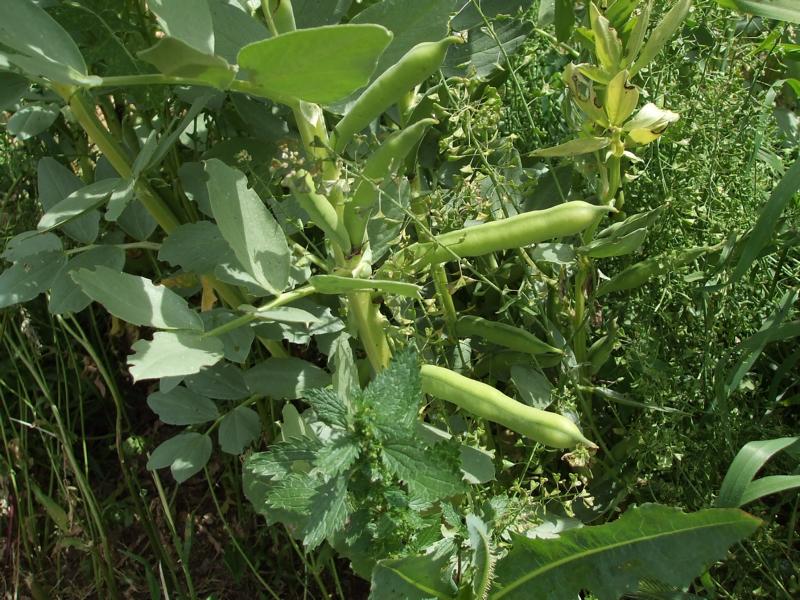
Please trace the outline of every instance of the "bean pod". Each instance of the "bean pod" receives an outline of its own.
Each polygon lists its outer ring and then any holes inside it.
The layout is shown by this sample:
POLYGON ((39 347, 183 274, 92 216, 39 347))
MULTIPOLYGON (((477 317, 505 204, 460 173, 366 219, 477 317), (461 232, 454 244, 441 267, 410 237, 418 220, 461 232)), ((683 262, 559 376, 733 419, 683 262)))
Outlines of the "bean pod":
POLYGON ((548 240, 577 234, 596 222, 603 214, 615 211, 611 207, 594 205, 581 201, 571 201, 548 209, 526 212, 512 217, 454 231, 436 236, 433 241, 411 245, 408 250, 421 267, 450 260, 455 256, 459 258, 480 256, 494 252, 523 247, 548 240))
POLYGON ((421 369, 422 385, 423 391, 435 397, 452 403, 477 416, 494 422, 543 444, 556 448, 572 448, 580 444, 596 449, 595 444, 588 440, 571 420, 563 416, 531 407, 516 401, 491 386, 471 379, 444 368, 431 365, 423 365, 421 369))
POLYGON ((335 127, 332 138, 333 149, 339 154, 343 151, 354 134, 360 131, 392 105, 402 98, 404 94, 435 73, 442 63, 450 45, 461 42, 459 37, 452 36, 436 42, 423 42, 413 47, 394 65, 381 74, 359 97, 350 110, 335 127))
POLYGON ((286 182, 292 191, 294 197, 298 203, 320 229, 346 253, 351 249, 349 238, 342 219, 340 219, 334 206, 323 196, 315 191, 314 182, 310 174, 300 172, 298 179, 287 179, 286 182))
POLYGON ((520 328, 474 316, 461 316, 456 323, 456 334, 461 337, 478 336, 494 344, 516 351, 528 354, 562 354, 561 350, 546 343, 527 331, 520 328))
POLYGON ((663 274, 687 264, 711 250, 709 247, 695 247, 674 253, 653 257, 630 266, 599 286, 594 294, 597 298, 613 292, 623 291, 641 286, 651 278, 663 274))

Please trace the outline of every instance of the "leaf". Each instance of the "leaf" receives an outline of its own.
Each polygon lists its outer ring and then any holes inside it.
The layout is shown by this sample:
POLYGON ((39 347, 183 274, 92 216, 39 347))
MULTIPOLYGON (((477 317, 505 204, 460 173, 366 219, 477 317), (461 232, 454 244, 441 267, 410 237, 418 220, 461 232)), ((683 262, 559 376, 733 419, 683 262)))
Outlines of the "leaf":
POLYGON ((85 294, 102 305, 113 315, 131 324, 166 329, 185 329, 203 331, 203 324, 198 314, 190 308, 185 300, 164 286, 156 286, 149 279, 129 274, 103 266, 97 266, 93 270, 81 269, 74 272, 70 275, 85 294))
POLYGON ((60 114, 59 107, 54 104, 36 104, 27 106, 15 112, 8 120, 6 126, 8 133, 14 136, 21 141, 26 141, 46 131, 55 121, 60 114))
POLYGON ((311 503, 309 520, 303 532, 303 543, 308 550, 315 548, 327 538, 343 528, 350 510, 347 501, 347 487, 345 479, 337 477, 330 480, 319 488, 311 503))
POLYGON ((744 512, 732 509, 709 509, 687 514, 677 509, 654 504, 647 504, 629 510, 616 521, 603 525, 573 529, 562 532, 557 539, 541 540, 514 535, 511 552, 497 563, 495 588, 490 596, 491 600, 508 599, 574 600, 581 591, 590 591, 601 600, 612 600, 634 590, 642 579, 651 578, 676 586, 686 586, 713 562, 724 557, 728 547, 750 535, 759 527, 760 521, 744 512))
POLYGON ((88 73, 84 59, 76 44, 65 30, 37 4, 28 0, 4 0, 0 5, 0 43, 20 54, 35 59, 39 62, 63 65, 67 81, 64 83, 70 83, 88 73))
POLYGON ((422 397, 422 392, 419 361, 414 350, 406 350, 394 356, 389 366, 375 377, 364 391, 363 396, 364 404, 373 408, 374 414, 375 426, 383 439, 399 436, 409 437, 413 434, 422 397))
MULTIPOLYGON (((243 326, 232 330, 215 337, 222 342, 224 355, 226 359, 236 363, 244 362, 249 354, 252 343, 255 337, 255 333, 251 327, 243 326)), ((220 308, 205 312, 201 312, 200 316, 203 322, 205 331, 209 331, 215 328, 223 325, 240 316, 227 309, 220 308)))
POLYGON ((737 281, 745 274, 757 257, 767 244, 777 228, 780 215, 800 188, 800 160, 799 158, 787 172, 772 192, 766 204, 761 208, 758 219, 751 233, 746 237, 742 247, 740 258, 731 276, 731 282, 737 281))
POLYGON ((103 266, 115 271, 121 271, 125 263, 125 252, 119 247, 103 245, 88 250, 79 254, 70 260, 58 273, 51 285, 49 304, 49 311, 54 314, 76 313, 82 311, 90 304, 91 300, 72 279, 71 274, 76 271, 83 268, 94 268, 98 266, 103 266))
POLYGON ((594 258, 604 258, 621 256, 632 253, 639 249, 644 242, 648 231, 644 228, 641 228, 625 235, 619 237, 607 238, 599 238, 594 240, 588 245, 578 248, 577 252, 586 256, 594 258))
POLYGON ((242 266, 263 288, 276 295, 288 286, 290 255, 285 235, 280 227, 254 190, 248 188, 246 175, 216 159, 206 161, 205 169, 209 179, 207 185, 213 213, 223 237, 228 242, 242 266))
MULTIPOLYGON (((491 452, 461 443, 460 448, 460 468, 464 478, 469 483, 475 485, 495 480, 495 471, 493 451, 491 452)), ((431 445, 452 439, 452 435, 444 431, 423 422, 417 422, 417 433, 421 439, 431 445)))
POLYGON ((299 513, 310 513, 312 503, 317 491, 316 487, 318 480, 312 478, 305 474, 294 473, 281 480, 267 492, 265 504, 273 508, 299 513))
POLYGON ((542 410, 545 410, 552 402, 552 387, 550 383, 543 373, 537 369, 524 365, 513 365, 511 368, 511 379, 517 389, 521 400, 526 404, 542 410))
POLYGON ((475 600, 484 600, 488 595, 493 578, 494 568, 494 559, 491 540, 486 524, 480 518, 473 514, 467 514, 466 523, 469 536, 469 542, 472 553, 472 559, 471 563, 473 571, 471 584, 472 596, 475 600))
POLYGON ((796 23, 800 23, 800 9, 795 0, 716 0, 721 7, 768 18, 796 23))
POLYGON ((158 254, 159 260, 167 262, 174 266, 180 266, 186 271, 201 274, 213 273, 216 266, 221 263, 236 261, 231 247, 223 237, 218 227, 210 221, 199 221, 194 223, 183 224, 171 231, 162 244, 158 254))
POLYGON ((211 398, 223 400, 240 400, 248 397, 251 393, 245 381, 243 373, 239 367, 228 362, 223 362, 202 370, 198 373, 190 376, 185 379, 186 386, 196 393, 211 398))
POLYGON ((295 357, 278 358, 271 357, 258 364, 245 372, 245 380, 252 393, 263 395, 277 399, 297 399, 303 397, 306 390, 325 387, 331 383, 330 374, 311 363, 295 357))
POLYGON ((591 28, 594 37, 595 49, 595 54, 604 70, 609 73, 614 73, 619 68, 622 52, 622 45, 616 31, 611 26, 607 18, 601 14, 594 3, 590 2, 589 8, 591 28))
POLYGON ((215 364, 223 358, 221 341, 212 337, 205 338, 193 333, 181 331, 182 332, 155 332, 152 341, 139 340, 131 346, 136 353, 129 357, 130 372, 135 381, 146 379, 157 379, 165 377, 188 375, 199 372, 202 368, 215 364))
POLYGON ((552 147, 533 151, 530 155, 541 157, 567 157, 576 156, 597 151, 607 147, 611 144, 611 138, 596 137, 591 138, 582 138, 571 140, 562 144, 552 147))
POLYGON ((180 484, 185 481, 204 468, 210 457, 212 449, 211 439, 207 435, 191 432, 184 432, 163 442, 154 450, 147 463, 147 469, 152 470, 169 467, 175 480, 180 484))
POLYGON ((178 39, 197 50, 207 54, 213 54, 215 46, 211 12, 207 0, 148 0, 148 7, 155 15, 160 26, 168 36, 178 39))
POLYGON ((217 418, 219 414, 216 404, 210 400, 182 386, 178 386, 167 392, 154 392, 148 396, 147 403, 151 410, 157 414, 162 422, 172 425, 189 425, 205 423, 217 418))
POLYGON ((0 256, 10 262, 16 262, 27 257, 43 252, 60 252, 63 248, 61 240, 55 235, 51 233, 42 233, 34 230, 23 232, 15 236, 8 241, 4 250, 0 256))
POLYGON ((437 445, 431 448, 424 448, 419 441, 412 440, 398 440, 384 443, 382 459, 387 468, 407 485, 411 493, 423 500, 432 501, 453 496, 463 492, 465 487, 461 474, 457 466, 450 463, 450 458, 445 448, 446 444, 437 445))
POLYGON ((231 2, 227 0, 208 0, 212 18, 214 37, 214 53, 224 58, 230 63, 235 63, 239 51, 244 46, 270 37, 270 33, 263 24, 244 10, 238 2, 231 2))
POLYGON ((654 59, 676 32, 688 14, 692 4, 692 0, 679 0, 667 13, 650 34, 641 52, 630 70, 630 77, 633 77, 640 70, 646 66, 654 59))
POLYGON ((223 58, 202 52, 177 39, 170 37, 164 37, 153 46, 137 53, 138 57, 144 61, 155 66, 163 74, 203 83, 221 90, 227 89, 236 76, 236 70, 223 58))
POLYGON ((31 300, 49 288, 60 270, 66 262, 66 258, 62 252, 51 252, 39 253, 22 259, 0 274, 0 308, 2 308, 31 300))
MULTIPOLYGON (((84 183, 70 170, 51 157, 45 157, 40 159, 37 166, 39 199, 45 211, 47 211, 76 191, 84 187, 84 183)), ((86 244, 90 244, 96 239, 99 232, 99 224, 100 214, 95 211, 91 211, 64 225, 62 229, 65 234, 79 242, 86 244)))
POLYGON ((311 405, 320 421, 330 426, 336 426, 343 429, 347 429, 349 418, 349 408, 346 402, 348 400, 331 388, 319 388, 306 390, 305 397, 306 401, 311 405))
POLYGON ((6 72, 0 72, 0 110, 7 110, 13 108, 29 90, 30 84, 27 79, 14 73, 6 72))
POLYGON ((370 595, 370 600, 412 600, 451 599, 455 597, 455 586, 450 582, 446 582, 444 572, 449 562, 449 558, 446 554, 438 557, 432 555, 412 556, 396 559, 379 560, 372 573, 370 595))
POLYGON ((219 443, 222 450, 228 454, 239 455, 243 453, 245 448, 258 438, 261 433, 261 423, 258 413, 248 407, 238 406, 224 416, 219 425, 219 443))
POLYGON ((253 453, 244 463, 244 475, 267 480, 278 480, 288 477, 291 473, 301 471, 304 466, 309 468, 321 446, 318 440, 305 437, 301 438, 295 437, 272 444, 268 452, 253 453))
POLYGON ((48 230, 60 227, 82 216, 87 215, 100 206, 115 192, 125 186, 125 181, 116 178, 104 180, 87 185, 71 193, 65 198, 48 209, 37 224, 37 230, 48 230))
POLYGON ((769 476, 754 480, 756 474, 776 453, 793 447, 800 448, 800 437, 787 437, 749 442, 739 451, 730 466, 723 481, 715 506, 725 508, 738 508, 765 495, 800 486, 800 476, 769 476))
POLYGON ((383 27, 376 25, 333 25, 299 30, 245 46, 238 55, 238 65, 246 70, 247 80, 251 85, 250 93, 281 102, 291 102, 295 99, 316 103, 325 104, 337 101, 367 84, 381 54, 392 39, 392 34, 383 27))
POLYGON ((567 42, 571 36, 575 21, 575 9, 574 0, 555 0, 554 24, 555 24, 556 37, 559 42, 567 42))
POLYGON ((361 449, 357 439, 355 439, 348 434, 344 434, 336 437, 324 444, 317 454, 314 465, 321 473, 328 477, 335 477, 343 473, 349 469, 360 455, 361 449))
POLYGON ((515 19, 505 19, 492 22, 493 35, 486 30, 482 21, 468 32, 468 43, 451 47, 441 70, 446 77, 457 76, 474 78, 480 81, 488 81, 499 72, 508 71, 507 59, 523 46, 534 27, 530 21, 515 19))

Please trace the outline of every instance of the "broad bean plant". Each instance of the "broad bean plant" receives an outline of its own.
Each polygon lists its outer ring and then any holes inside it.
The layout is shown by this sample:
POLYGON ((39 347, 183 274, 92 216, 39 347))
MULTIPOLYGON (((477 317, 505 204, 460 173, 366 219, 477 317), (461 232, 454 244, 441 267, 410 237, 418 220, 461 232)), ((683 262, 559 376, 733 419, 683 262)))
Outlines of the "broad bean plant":
POLYGON ((112 2, 106 13, 137 26, 106 37, 100 52, 76 23, 75 7, 21 0, 0 2, 0 64, 9 131, 21 141, 43 136, 54 155, 38 162, 39 226, 10 240, 2 256, 8 265, 0 277, 0 308, 46 297, 50 312, 64 320, 98 302, 114 324, 125 323, 138 333, 128 358, 129 374, 172 436, 150 449, 148 469, 169 469, 178 485, 202 471, 216 451, 242 457, 244 493, 269 525, 284 524, 309 553, 327 543, 369 581, 373 598, 573 598, 587 589, 603 600, 636 591, 645 578, 681 588, 758 526, 758 520, 735 508, 711 508, 693 513, 654 504, 634 507, 608 523, 579 527, 611 513, 585 505, 583 513, 500 484, 513 465, 556 473, 567 468, 578 489, 615 455, 591 401, 614 392, 598 382, 615 351, 618 324, 593 317, 647 279, 718 250, 705 246, 643 260, 613 274, 605 261, 640 250, 661 208, 624 215, 626 170, 680 115, 652 102, 643 103, 639 77, 665 46, 690 10, 690 0, 679 0, 656 22, 651 1, 559 2, 559 37, 574 44, 576 60, 563 69, 565 116, 576 138, 520 158, 509 135, 499 132, 497 87, 513 73, 513 58, 532 29, 526 12, 531 2, 425 1, 330 2, 171 0, 112 2), (566 163, 585 180, 538 199, 509 200, 496 177, 501 154, 522 170, 523 161, 538 160, 552 179, 566 163), (532 507, 545 507, 563 521, 561 535, 541 536, 542 515, 532 507), (462 108, 466 102, 481 107, 480 126, 462 108), (483 140, 464 142, 471 127, 482 127, 483 140))

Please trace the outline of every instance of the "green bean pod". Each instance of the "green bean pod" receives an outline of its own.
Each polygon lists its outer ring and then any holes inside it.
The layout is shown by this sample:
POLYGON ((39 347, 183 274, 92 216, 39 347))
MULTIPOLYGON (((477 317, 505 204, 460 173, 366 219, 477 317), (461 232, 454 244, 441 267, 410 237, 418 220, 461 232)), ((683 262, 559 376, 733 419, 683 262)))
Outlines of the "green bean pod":
POLYGON ((344 253, 348 253, 351 248, 350 241, 343 220, 339 218, 336 210, 327 198, 316 192, 314 182, 310 174, 301 172, 297 180, 287 179, 286 183, 291 190, 295 199, 316 225, 334 242, 339 245, 344 253))
POLYGON ((616 339, 617 326, 616 321, 612 321, 607 334, 601 337, 592 344, 588 350, 587 355, 587 359, 590 364, 590 373, 594 375, 599 372, 603 365, 610 359, 616 339))
POLYGON ((372 180, 379 180, 393 175, 401 166, 405 158, 422 138, 429 126, 438 122, 431 118, 421 120, 389 136, 368 158, 361 173, 362 178, 356 186, 351 200, 345 207, 345 224, 349 232, 351 241, 354 246, 360 245, 363 241, 368 221, 372 211, 379 198, 379 192, 372 180))
POLYGON ((557 448, 571 448, 581 444, 593 448, 597 446, 587 439, 573 422, 564 416, 534 408, 518 402, 489 385, 471 379, 444 368, 431 365, 423 365, 421 369, 422 385, 423 391, 435 397, 452 403, 477 416, 494 422, 543 444, 557 448))
POLYGON ((611 207, 594 205, 581 201, 571 201, 548 209, 525 212, 512 217, 454 231, 436 236, 433 242, 418 243, 409 247, 407 251, 423 266, 451 260, 454 255, 459 258, 480 256, 498 251, 518 248, 552 239, 577 234, 593 224, 605 213, 615 211, 611 207))
POLYGON ((595 297, 600 297, 609 293, 633 289, 642 285, 651 278, 671 271, 691 262, 712 249, 704 246, 691 248, 677 252, 650 258, 630 266, 599 286, 595 293, 595 297))
POLYGON ((423 42, 413 47, 395 64, 375 79, 359 97, 350 110, 335 127, 332 138, 333 149, 338 153, 342 152, 355 133, 360 131, 392 105, 402 98, 404 94, 435 73, 442 63, 450 45, 461 42, 460 38, 452 36, 436 42, 423 42))
POLYGON ((557 354, 563 354, 561 350, 541 340, 532 334, 520 328, 474 316, 461 316, 456 323, 456 333, 460 337, 478 336, 494 344, 516 351, 533 355, 550 353, 557 354))

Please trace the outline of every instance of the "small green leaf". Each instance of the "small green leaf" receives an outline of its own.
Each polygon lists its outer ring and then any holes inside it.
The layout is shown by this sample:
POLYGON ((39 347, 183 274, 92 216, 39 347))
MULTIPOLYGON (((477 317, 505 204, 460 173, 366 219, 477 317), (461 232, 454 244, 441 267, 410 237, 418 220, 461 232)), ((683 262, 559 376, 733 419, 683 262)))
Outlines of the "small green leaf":
POLYGON ((90 269, 100 266, 106 267, 117 272, 123 269, 125 262, 125 252, 121 248, 106 245, 93 248, 79 254, 70 260, 59 272, 52 284, 50 292, 49 311, 54 314, 77 313, 86 308, 91 302, 91 298, 84 294, 72 278, 71 274, 80 269, 86 268, 90 269))
POLYGON ((317 492, 316 486, 319 481, 304 474, 294 473, 282 479, 267 493, 266 503, 269 507, 297 513, 309 513, 315 496, 317 492))
POLYGON ((445 574, 445 569, 449 563, 449 556, 445 554, 437 557, 433 555, 411 556, 398 559, 379 560, 372 573, 369 600, 447 600, 456 598, 456 589, 453 583, 445 574))
POLYGON ((472 577, 472 597, 477 600, 484 600, 488 595, 493 578, 494 568, 494 559, 490 535, 486 524, 477 515, 469 514, 466 518, 466 523, 469 536, 469 542, 472 555, 471 565, 473 570, 472 577))
POLYGON ((552 387, 549 381, 541 371, 525 365, 513 365, 511 368, 511 378, 519 394, 520 399, 527 405, 532 406, 541 410, 545 410, 552 402, 552 387))
MULTIPOLYGON (((51 157, 44 157, 37 164, 39 199, 45 211, 49 210, 73 193, 84 187, 84 183, 69 169, 51 157)), ((89 244, 95 240, 99 232, 99 213, 95 211, 90 212, 68 223, 62 228, 64 233, 79 242, 89 244)))
POLYGON ((692 0, 679 0, 669 11, 650 34, 639 55, 630 70, 630 76, 632 77, 653 60, 677 31, 680 26, 688 14, 692 4, 692 0))
POLYGON ((147 468, 151 470, 169 467, 174 478, 178 483, 182 483, 203 469, 210 457, 212 450, 212 441, 207 435, 191 432, 184 432, 160 444, 153 452, 147 464, 147 468))
POLYGON ((133 344, 132 349, 136 352, 128 360, 130 372, 135 381, 146 379, 157 379, 165 377, 188 375, 199 372, 202 368, 215 364, 223 358, 223 343, 214 337, 204 338, 191 332, 155 332, 152 341, 140 340, 133 344))
POLYGON ((438 445, 431 448, 424 448, 418 440, 399 440, 385 443, 383 448, 382 459, 387 468, 400 479, 406 483, 411 493, 423 500, 432 501, 453 496, 463 492, 465 488, 461 473, 457 465, 457 461, 451 461, 446 444, 438 445))
MULTIPOLYGON (((226 333, 216 336, 223 344, 224 355, 226 359, 236 363, 244 362, 249 354, 255 334, 251 327, 244 326, 235 329, 226 333)), ((205 331, 209 331, 216 327, 222 326, 241 315, 239 315, 227 309, 216 308, 210 311, 199 313, 203 322, 205 331)))
POLYGON ((422 397, 422 392, 419 363, 416 353, 411 350, 407 350, 394 357, 388 368, 380 372, 370 383, 363 393, 363 403, 374 408, 376 428, 382 437, 391 438, 399 435, 408 437, 413 435, 414 430, 422 397))
POLYGON ((392 39, 392 34, 383 27, 376 25, 335 25, 299 30, 245 46, 238 55, 238 65, 246 70, 247 80, 251 85, 251 93, 282 102, 291 102, 296 99, 323 104, 337 101, 367 84, 381 54, 392 39))
POLYGON ((572 157, 597 151, 607 147, 612 143, 610 138, 595 137, 593 138, 581 138, 572 140, 556 146, 533 151, 531 155, 539 157, 572 157))
POLYGON ((262 23, 247 12, 238 2, 232 3, 227 0, 209 0, 214 34, 214 53, 224 58, 230 63, 235 63, 238 53, 245 45, 263 40, 270 37, 270 33, 262 23))
POLYGON ((330 477, 334 477, 343 473, 349 469, 360 455, 361 451, 358 441, 347 434, 340 435, 325 443, 318 452, 315 460, 314 465, 323 475, 330 477))
POLYGON ((229 244, 245 270, 266 290, 275 295, 281 292, 288 285, 290 254, 285 235, 280 227, 254 190, 248 187, 247 178, 243 173, 226 165, 217 159, 206 161, 205 171, 209 175, 208 191, 214 215, 222 235, 229 244))
POLYGON ((277 399, 285 398, 290 399, 302 398, 306 390, 325 387, 331 383, 330 374, 311 363, 295 357, 279 358, 272 357, 265 360, 245 372, 245 381, 252 392, 277 399))
POLYGON ((55 235, 51 233, 43 233, 36 231, 26 231, 15 236, 9 240, 3 252, 0 256, 10 262, 16 262, 27 257, 32 256, 41 252, 61 251, 63 247, 61 240, 55 235))
POLYGON ((210 400, 182 386, 178 386, 167 392, 156 391, 147 397, 147 404, 159 417, 164 423, 172 425, 189 425, 205 423, 218 417, 219 413, 216 404, 210 400))
POLYGON ((778 452, 794 447, 800 448, 800 437, 787 437, 749 442, 737 454, 730 466, 722 484, 715 506, 725 508, 737 508, 770 493, 774 493, 795 487, 800 487, 800 476, 769 476, 754 480, 756 473, 778 452))
POLYGON ((22 259, 0 274, 0 308, 31 300, 50 287, 60 270, 66 262, 66 258, 62 252, 51 252, 39 253, 22 259))
POLYGON ((239 455, 243 453, 245 448, 259 437, 261 433, 261 423, 258 413, 251 409, 243 406, 238 406, 224 416, 219 425, 219 443, 222 450, 228 454, 239 455))
POLYGON ((644 228, 640 228, 620 237, 606 238, 599 238, 594 240, 589 244, 577 249, 578 253, 594 258, 605 258, 621 256, 632 253, 639 249, 644 242, 648 231, 644 228))
POLYGON ((188 84, 194 82, 203 83, 221 90, 227 89, 236 76, 236 71, 223 58, 202 52, 177 39, 170 37, 165 37, 149 48, 138 53, 138 57, 144 61, 153 65, 162 73, 169 76, 187 79, 188 84))
POLYGON ((211 398, 223 400, 240 400, 248 397, 251 393, 245 381, 244 376, 240 368, 228 362, 223 362, 202 370, 198 373, 185 378, 186 385, 194 392, 211 398))
POLYGON ((595 49, 595 53, 600 63, 607 72, 614 73, 618 70, 620 63, 622 52, 622 45, 616 32, 604 15, 601 14, 594 3, 590 1, 590 16, 591 28, 594 35, 595 49))
POLYGON ((310 514, 308 522, 303 531, 303 542, 306 548, 310 550, 317 547, 327 538, 342 529, 345 524, 350 511, 347 500, 347 486, 344 478, 336 477, 319 487, 313 499, 309 510, 310 514))
POLYGON ((8 120, 6 126, 8 133, 14 136, 21 141, 26 141, 46 131, 55 121, 60 113, 58 106, 54 104, 36 104, 27 106, 15 112, 8 120))
POLYGON ((210 8, 207 0, 148 0, 148 7, 155 15, 161 27, 167 35, 180 40, 199 51, 208 54, 214 54, 215 41, 210 8))
POLYGON ((65 198, 47 210, 37 225, 38 230, 48 230, 60 227, 74 220, 90 213, 103 204, 113 194, 126 186, 126 182, 121 179, 116 178, 104 180, 87 185, 71 193, 65 198))
POLYGON ((83 269, 73 272, 71 276, 85 294, 102 305, 113 315, 131 324, 166 329, 185 329, 203 331, 203 324, 198 314, 190 308, 185 300, 166 287, 154 285, 149 279, 129 274, 103 266, 97 266, 93 270, 83 269))
POLYGON ((318 388, 305 391, 305 398, 314 410, 319 420, 328 425, 346 429, 348 425, 349 408, 340 394, 334 390, 329 388, 318 388))

